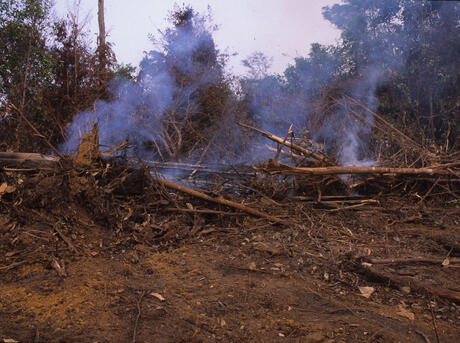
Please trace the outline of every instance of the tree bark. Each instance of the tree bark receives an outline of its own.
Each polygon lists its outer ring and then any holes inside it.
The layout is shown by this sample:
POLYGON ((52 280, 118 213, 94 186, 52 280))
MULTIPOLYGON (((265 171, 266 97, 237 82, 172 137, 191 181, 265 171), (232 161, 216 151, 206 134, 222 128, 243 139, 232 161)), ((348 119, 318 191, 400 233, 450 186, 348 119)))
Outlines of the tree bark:
POLYGON ((104 12, 104 0, 98 0, 98 13, 99 35, 99 55, 101 70, 105 69, 106 62, 106 58, 105 54, 106 50, 106 43, 105 39, 106 35, 105 27, 104 12))
POLYGON ((271 174, 294 175, 329 175, 352 174, 383 174, 406 175, 450 175, 450 171, 438 168, 398 168, 376 167, 369 167, 351 166, 347 167, 337 166, 310 168, 304 168, 292 167, 280 164, 278 165, 268 165, 263 169, 267 171, 271 174))

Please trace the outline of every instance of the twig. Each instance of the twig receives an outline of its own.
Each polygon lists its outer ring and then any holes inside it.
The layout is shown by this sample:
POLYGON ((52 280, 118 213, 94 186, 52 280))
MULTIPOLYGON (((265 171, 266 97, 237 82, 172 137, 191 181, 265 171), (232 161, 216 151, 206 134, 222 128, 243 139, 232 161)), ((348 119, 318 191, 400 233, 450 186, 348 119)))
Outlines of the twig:
POLYGON ((34 343, 39 343, 40 339, 40 336, 38 326, 36 326, 35 331, 34 343))
POLYGON ((237 212, 229 212, 221 211, 206 209, 195 209, 175 208, 166 208, 162 211, 175 212, 175 211, 180 212, 196 213, 209 214, 223 215, 232 216, 242 216, 246 215, 245 213, 237 212))
POLYGON ((36 171, 40 169, 38 168, 32 168, 34 169, 28 168, 29 169, 23 168, 12 168, 2 167, 4 168, 0 168, 4 171, 11 172, 23 172, 36 171))
POLYGON ((432 321, 435 333, 437 343, 440 343, 440 340, 437 327, 436 321, 433 309, 433 307, 429 303, 431 315, 432 317, 432 321))
POLYGON ((337 205, 344 204, 342 205, 349 204, 377 204, 381 203, 378 200, 374 199, 361 199, 363 200, 357 199, 352 199, 332 200, 327 200, 322 196, 320 201, 318 202, 316 198, 306 199, 305 200, 297 199, 297 197, 291 197, 299 201, 301 201, 309 203, 318 203, 332 205, 339 204, 337 205))
POLYGON ((12 269, 16 267, 24 264, 28 262, 26 261, 19 261, 21 262, 16 262, 9 265, 0 267, 0 270, 8 270, 12 269))
POLYGON ((141 314, 141 304, 142 300, 146 293, 146 292, 147 291, 143 290, 139 298, 136 302, 137 310, 138 312, 135 321, 133 330, 133 334, 132 343, 136 343, 137 331, 138 324, 141 314))
POLYGON ((293 133, 292 128, 293 125, 291 124, 288 131, 283 140, 281 144, 279 144, 277 151, 273 160, 274 163, 277 164, 277 161, 281 151, 285 145, 287 138, 293 133))
POLYGON ((115 147, 113 147, 106 151, 102 152, 102 154, 105 158, 106 157, 110 156, 121 150, 125 149, 129 147, 129 143, 127 140, 125 141, 119 145, 115 147))
MULTIPOLYGON (((442 264, 445 259, 439 258, 418 257, 400 258, 377 259, 373 258, 368 258, 366 257, 362 259, 373 264, 406 264, 419 263, 438 264, 442 264)), ((460 258, 452 258, 451 257, 450 262, 457 263, 455 262, 460 262, 460 258)))
POLYGON ((426 343, 431 343, 430 339, 421 331, 419 330, 415 330, 415 332, 424 338, 426 343))
POLYGON ((75 252, 76 253, 78 253, 78 251, 74 245, 71 242, 69 238, 65 236, 59 228, 57 228, 57 224, 53 226, 54 229, 65 243, 69 246, 69 248, 75 252))
POLYGON ((438 183, 440 179, 440 177, 439 176, 430 188, 423 197, 419 200, 418 205, 421 205, 424 201, 432 192, 438 183))
MULTIPOLYGON (((347 206, 345 207, 338 208, 327 210, 325 211, 328 212, 336 212, 344 210, 359 208, 364 206, 368 204, 369 203, 359 203, 359 204, 347 206)), ((321 203, 321 201, 318 202, 321 203)))

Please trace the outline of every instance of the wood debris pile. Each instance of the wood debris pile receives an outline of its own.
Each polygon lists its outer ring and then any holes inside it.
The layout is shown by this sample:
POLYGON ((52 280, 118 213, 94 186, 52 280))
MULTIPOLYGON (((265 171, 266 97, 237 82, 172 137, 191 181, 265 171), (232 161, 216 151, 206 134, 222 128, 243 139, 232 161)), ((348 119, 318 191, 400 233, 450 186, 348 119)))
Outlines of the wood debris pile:
MULTIPOLYGON (((0 153, 0 247, 8 253, 0 255, 0 273, 12 273, 22 266, 44 263, 61 278, 67 278, 66 264, 76 257, 108 255, 112 258, 121 252, 135 250, 129 258, 137 264, 140 255, 184 245, 191 241, 215 235, 222 244, 255 246, 241 256, 256 254, 263 261, 269 256, 280 256, 296 264, 292 277, 302 272, 306 264, 315 266, 311 274, 336 287, 338 293, 357 292, 357 284, 363 296, 376 298, 383 303, 390 302, 395 295, 386 293, 404 291, 402 298, 413 297, 413 302, 420 301, 419 294, 428 295, 427 299, 438 299, 441 307, 460 302, 458 265, 460 256, 459 207, 460 155, 427 153, 410 164, 395 164, 396 158, 381 160, 379 166, 339 166, 332 155, 290 138, 291 132, 281 137, 242 123, 245 130, 255 131, 277 143, 272 159, 254 166, 206 165, 128 160, 99 153, 96 130, 84 141, 77 156, 61 158, 36 154, 0 153)), ((252 273, 272 274, 256 265, 240 266, 237 258, 232 269, 252 273)), ((401 312, 413 314, 404 307, 401 312)))

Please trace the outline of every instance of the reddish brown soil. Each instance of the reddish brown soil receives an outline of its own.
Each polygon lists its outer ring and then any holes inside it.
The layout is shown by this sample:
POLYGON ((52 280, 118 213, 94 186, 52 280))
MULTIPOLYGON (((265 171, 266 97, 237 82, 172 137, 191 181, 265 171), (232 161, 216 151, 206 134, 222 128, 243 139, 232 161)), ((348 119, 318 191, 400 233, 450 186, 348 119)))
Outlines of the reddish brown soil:
MULTIPOLYGON (((454 258, 460 256, 459 207, 441 202, 417 203, 411 196, 381 197, 379 206, 335 211, 315 208, 313 204, 280 200, 279 206, 262 198, 247 199, 246 204, 278 216, 295 219, 298 224, 291 227, 272 225, 264 220, 252 217, 162 212, 161 206, 155 209, 144 209, 143 218, 150 214, 149 220, 137 225, 127 214, 147 199, 138 197, 123 203, 126 211, 116 217, 124 225, 106 224, 95 220, 90 207, 68 203, 54 209, 30 207, 30 219, 22 204, 13 202, 18 199, 6 198, 7 205, 0 220, 0 339, 13 339, 20 342, 294 342, 438 342, 458 342, 460 335, 460 308, 457 301, 419 289, 399 287, 366 274, 360 266, 363 257, 384 258, 409 257, 454 258), (371 286, 376 290, 369 298, 363 297, 358 287, 371 286), (58 274, 54 262, 65 267, 65 273, 58 274), (152 235, 158 227, 165 228, 161 235, 152 235)), ((459 265, 452 262, 448 265, 415 263, 381 265, 383 271, 459 293, 460 276, 459 265)), ((168 201, 183 208, 190 202, 194 207, 228 211, 226 207, 219 207, 169 192, 168 201)), ((43 180, 34 180, 34 192, 39 190, 43 180)))

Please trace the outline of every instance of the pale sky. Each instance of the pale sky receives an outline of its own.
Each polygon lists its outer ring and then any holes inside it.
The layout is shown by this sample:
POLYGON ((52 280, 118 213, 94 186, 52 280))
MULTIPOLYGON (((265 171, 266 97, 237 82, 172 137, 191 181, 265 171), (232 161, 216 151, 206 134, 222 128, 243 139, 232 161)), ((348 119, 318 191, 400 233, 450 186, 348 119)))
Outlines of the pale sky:
MULTIPOLYGON (((339 37, 340 32, 322 17, 322 7, 339 3, 339 0, 200 0, 178 1, 154 0, 105 0, 105 19, 108 41, 112 42, 119 62, 130 63, 137 67, 143 56, 143 52, 151 50, 153 46, 148 37, 149 32, 155 34, 158 29, 164 29, 168 24, 165 19, 174 6, 174 2, 190 4, 199 13, 206 13, 209 4, 215 24, 219 25, 219 30, 213 35, 219 50, 239 54, 230 60, 230 71, 240 75, 246 71, 240 62, 254 51, 261 51, 268 56, 273 58, 272 72, 282 72, 297 56, 307 56, 311 43, 333 44, 339 37)), ((91 37, 95 43, 98 30, 97 21, 97 0, 81 0, 80 19, 89 14, 89 26, 91 37)), ((55 0, 57 13, 60 17, 69 10, 73 8, 74 0, 55 0)))

